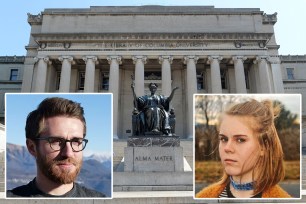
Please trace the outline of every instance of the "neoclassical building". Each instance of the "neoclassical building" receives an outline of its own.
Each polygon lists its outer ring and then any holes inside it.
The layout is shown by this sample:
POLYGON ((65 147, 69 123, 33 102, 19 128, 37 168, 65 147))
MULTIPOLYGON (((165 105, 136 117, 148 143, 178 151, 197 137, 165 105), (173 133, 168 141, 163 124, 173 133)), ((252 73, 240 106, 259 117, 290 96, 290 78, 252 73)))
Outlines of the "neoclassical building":
POLYGON ((131 88, 131 74, 134 78, 136 95, 140 96, 148 93, 148 84, 152 82, 158 83, 158 94, 169 95, 173 87, 179 87, 173 98, 172 105, 175 111, 176 119, 176 133, 183 138, 192 138, 193 93, 284 93, 283 73, 278 52, 279 45, 275 41, 274 25, 277 21, 276 13, 272 14, 267 14, 256 8, 215 8, 211 6, 139 6, 101 7, 97 6, 84 9, 46 9, 38 15, 28 14, 28 22, 31 27, 30 40, 26 48, 27 52, 24 65, 24 73, 22 85, 22 92, 113 92, 114 124, 114 137, 125 138, 131 135, 131 118, 133 107, 133 98, 131 88))
POLYGON ((4 124, 5 116, 5 93, 17 93, 21 92, 22 81, 23 77, 24 63, 25 57, 23 56, 0 56, 0 125, 4 124))
POLYGON ((302 141, 302 146, 304 150, 306 147, 306 55, 281 55, 280 57, 283 76, 283 80, 284 88, 285 93, 298 93, 302 94, 302 134, 304 139, 302 141))

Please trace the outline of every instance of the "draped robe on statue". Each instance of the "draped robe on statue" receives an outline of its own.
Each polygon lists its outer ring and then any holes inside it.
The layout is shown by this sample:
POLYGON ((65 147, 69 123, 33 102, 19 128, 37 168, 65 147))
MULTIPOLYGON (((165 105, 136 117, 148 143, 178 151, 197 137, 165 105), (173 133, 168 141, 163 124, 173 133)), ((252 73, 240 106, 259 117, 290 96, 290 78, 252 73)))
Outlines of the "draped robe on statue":
POLYGON ((139 113, 138 116, 139 117, 138 132, 140 132, 144 131, 144 133, 149 132, 161 132, 164 134, 169 134, 170 132, 169 119, 168 121, 169 116, 168 113, 170 105, 170 102, 167 97, 160 95, 145 95, 147 96, 142 96, 137 98, 137 105, 139 113))

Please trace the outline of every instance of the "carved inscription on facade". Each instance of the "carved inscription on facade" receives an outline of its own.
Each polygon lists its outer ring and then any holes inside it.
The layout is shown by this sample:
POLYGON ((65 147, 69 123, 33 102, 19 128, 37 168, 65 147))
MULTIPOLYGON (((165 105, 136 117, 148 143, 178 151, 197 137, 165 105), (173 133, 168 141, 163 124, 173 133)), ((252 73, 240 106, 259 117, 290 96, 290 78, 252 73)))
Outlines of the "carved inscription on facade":
POLYGON ((55 47, 60 48, 58 47, 63 47, 63 44, 61 43, 48 43, 47 46, 50 47, 55 47))
POLYGON ((187 48, 203 49, 208 47, 208 43, 204 42, 105 42, 101 43, 84 43, 86 44, 76 43, 72 44, 72 48, 88 48, 111 49, 121 49, 125 50, 142 49, 147 49, 145 50, 152 49, 189 49, 187 48))

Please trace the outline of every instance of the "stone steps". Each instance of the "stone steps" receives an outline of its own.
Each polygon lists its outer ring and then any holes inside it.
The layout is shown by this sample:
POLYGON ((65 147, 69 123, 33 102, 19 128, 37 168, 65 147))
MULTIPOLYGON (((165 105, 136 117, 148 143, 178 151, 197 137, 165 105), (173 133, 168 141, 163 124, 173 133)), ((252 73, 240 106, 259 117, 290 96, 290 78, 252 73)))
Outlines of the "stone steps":
POLYGON ((4 179, 1 183, 0 181, 0 192, 4 192, 5 190, 5 186, 4 179))
POLYGON ((168 186, 144 186, 140 185, 138 186, 114 186, 113 189, 114 192, 129 191, 192 191, 193 189, 193 185, 186 185, 168 186))
POLYGON ((114 172, 113 175, 113 185, 116 186, 176 186, 193 185, 193 173, 191 172, 114 172))

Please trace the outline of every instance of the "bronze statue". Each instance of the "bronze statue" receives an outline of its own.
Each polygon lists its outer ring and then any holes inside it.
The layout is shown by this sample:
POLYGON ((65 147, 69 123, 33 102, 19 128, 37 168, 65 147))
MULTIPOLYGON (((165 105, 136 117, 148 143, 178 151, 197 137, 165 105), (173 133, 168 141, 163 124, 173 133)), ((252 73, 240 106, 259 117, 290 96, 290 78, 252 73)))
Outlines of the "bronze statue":
MULTIPOLYGON (((169 123, 169 119, 170 103, 173 97, 175 91, 179 87, 175 87, 172 91, 169 97, 166 97, 162 95, 155 95, 158 86, 154 83, 149 83, 149 88, 152 95, 147 95, 139 97, 136 96, 134 89, 134 83, 131 86, 133 92, 134 100, 134 108, 132 121, 133 129, 133 135, 136 136, 155 135, 159 135, 172 136, 174 132, 174 125, 169 123)), ((170 123, 176 120, 170 119, 170 123)), ((173 115, 174 117, 174 113, 170 113, 173 115)))

